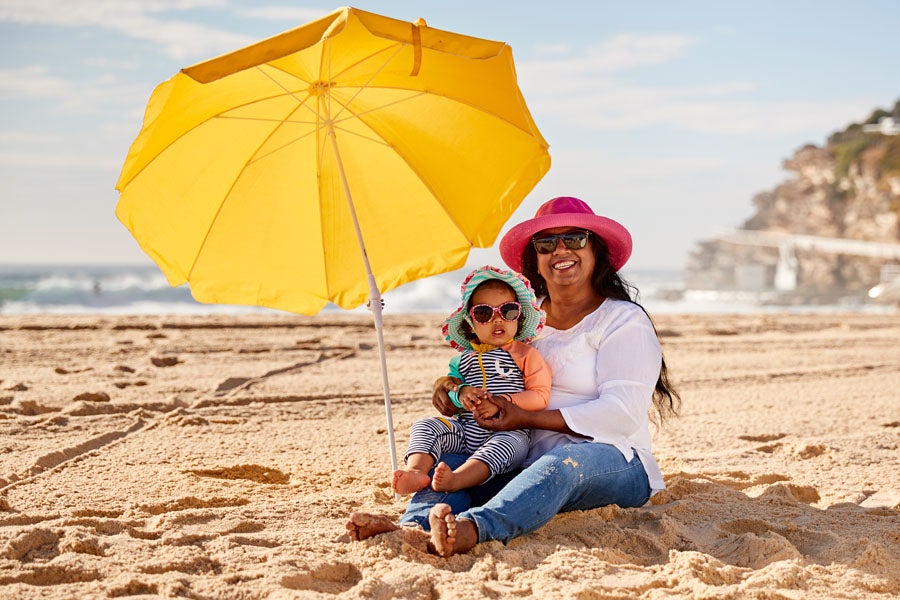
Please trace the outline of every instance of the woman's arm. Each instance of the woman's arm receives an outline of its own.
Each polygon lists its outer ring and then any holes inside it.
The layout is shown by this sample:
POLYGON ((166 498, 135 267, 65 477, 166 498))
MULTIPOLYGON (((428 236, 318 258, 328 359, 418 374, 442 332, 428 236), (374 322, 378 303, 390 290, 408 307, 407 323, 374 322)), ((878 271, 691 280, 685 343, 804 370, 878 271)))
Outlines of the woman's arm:
POLYGON ((659 373, 662 354, 658 338, 647 316, 639 308, 635 307, 614 317, 612 322, 603 328, 587 334, 588 345, 596 348, 595 363, 595 377, 597 384, 597 396, 583 403, 561 408, 562 415, 571 428, 579 434, 597 441, 605 441, 626 438, 646 429, 648 425, 648 412, 652 405, 652 396, 659 373))
POLYGON ((477 406, 473 414, 477 423, 484 428, 495 431, 506 431, 520 429, 542 429, 575 435, 579 435, 568 427, 564 418, 559 410, 530 411, 519 407, 500 396, 495 395, 491 398, 482 399, 481 403, 493 404, 499 410, 494 417, 485 419, 480 417, 477 406))

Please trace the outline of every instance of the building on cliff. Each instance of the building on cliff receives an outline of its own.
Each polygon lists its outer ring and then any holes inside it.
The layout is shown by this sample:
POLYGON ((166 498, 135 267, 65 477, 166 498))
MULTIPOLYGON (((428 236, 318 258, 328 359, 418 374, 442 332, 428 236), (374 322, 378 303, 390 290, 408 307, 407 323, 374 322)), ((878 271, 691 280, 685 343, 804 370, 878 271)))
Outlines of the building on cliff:
POLYGON ((808 144, 783 163, 792 176, 772 190, 760 193, 753 200, 757 212, 739 228, 698 243, 690 255, 685 270, 685 288, 689 290, 728 290, 765 293, 772 303, 813 303, 847 299, 893 301, 892 289, 900 266, 900 135, 894 135, 893 126, 900 121, 900 104, 899 100, 891 112, 877 111, 863 124, 855 124, 831 136, 824 148, 808 144))

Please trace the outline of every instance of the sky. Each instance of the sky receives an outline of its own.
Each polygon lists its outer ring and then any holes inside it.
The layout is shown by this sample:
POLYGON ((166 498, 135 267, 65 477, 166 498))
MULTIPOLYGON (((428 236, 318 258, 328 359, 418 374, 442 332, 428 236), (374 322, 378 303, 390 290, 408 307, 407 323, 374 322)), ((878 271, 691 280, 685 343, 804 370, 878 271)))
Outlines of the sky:
MULTIPOLYGON (((807 143, 823 145, 830 133, 867 118, 877 108, 889 109, 900 96, 900 10, 889 0, 644 1, 391 0, 372 2, 359 0, 354 7, 404 20, 426 19, 429 26, 508 43, 512 47, 520 86, 539 129, 550 145, 552 167, 503 228, 530 217, 544 200, 561 195, 575 195, 631 230, 635 246, 629 269, 682 268, 696 242, 740 225, 753 214, 752 197, 786 179, 781 162, 807 143)), ((140 128, 146 103, 154 87, 183 68, 303 24, 342 6, 333 3, 275 0, 0 0, 0 264, 152 264, 113 214, 118 197, 114 186, 130 145, 140 128)), ((472 252, 469 265, 501 264, 496 247, 472 252)))

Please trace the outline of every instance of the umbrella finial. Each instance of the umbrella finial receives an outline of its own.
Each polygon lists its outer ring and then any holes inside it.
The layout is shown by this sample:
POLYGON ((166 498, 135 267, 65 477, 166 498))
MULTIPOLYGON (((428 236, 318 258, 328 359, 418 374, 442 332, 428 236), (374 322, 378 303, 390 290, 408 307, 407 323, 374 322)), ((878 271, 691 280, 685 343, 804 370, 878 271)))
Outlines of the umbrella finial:
POLYGON ((414 64, 410 74, 411 77, 417 76, 421 65, 421 37, 420 28, 427 27, 427 25, 424 18, 419 18, 414 22, 412 24, 412 36, 414 51, 414 64))

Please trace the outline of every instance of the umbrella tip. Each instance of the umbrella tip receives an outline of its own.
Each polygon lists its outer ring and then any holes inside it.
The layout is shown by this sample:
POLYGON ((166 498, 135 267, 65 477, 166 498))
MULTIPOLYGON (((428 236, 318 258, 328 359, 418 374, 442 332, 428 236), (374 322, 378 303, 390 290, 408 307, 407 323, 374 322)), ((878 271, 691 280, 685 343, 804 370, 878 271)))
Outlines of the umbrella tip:
POLYGON ((422 18, 418 18, 414 23, 417 27, 427 27, 426 19, 422 18))

